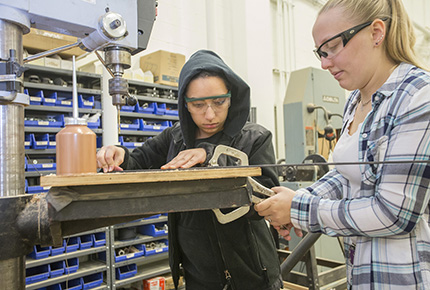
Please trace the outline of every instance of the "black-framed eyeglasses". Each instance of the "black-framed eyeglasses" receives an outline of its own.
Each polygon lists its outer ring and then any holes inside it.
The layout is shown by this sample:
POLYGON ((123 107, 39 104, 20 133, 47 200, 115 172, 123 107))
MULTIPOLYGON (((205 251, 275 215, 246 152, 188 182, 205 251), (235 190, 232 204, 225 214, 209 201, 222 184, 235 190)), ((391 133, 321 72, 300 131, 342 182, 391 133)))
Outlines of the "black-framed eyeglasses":
MULTIPOLYGON (((326 58, 330 59, 339 53, 354 36, 363 29, 371 25, 374 21, 371 21, 355 26, 336 35, 332 37, 324 42, 316 49, 313 51, 318 59, 321 60, 321 58, 326 58)), ((388 18, 384 18, 383 21, 384 21, 388 18)))

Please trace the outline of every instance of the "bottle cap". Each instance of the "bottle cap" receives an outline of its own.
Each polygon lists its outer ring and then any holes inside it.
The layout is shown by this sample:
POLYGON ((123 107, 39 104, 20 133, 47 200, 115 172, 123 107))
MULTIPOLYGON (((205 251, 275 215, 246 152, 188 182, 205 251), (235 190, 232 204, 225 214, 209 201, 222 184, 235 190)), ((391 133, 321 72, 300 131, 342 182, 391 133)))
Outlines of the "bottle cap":
POLYGON ((83 118, 75 118, 71 117, 67 117, 63 119, 65 119, 65 125, 87 125, 87 120, 83 118))

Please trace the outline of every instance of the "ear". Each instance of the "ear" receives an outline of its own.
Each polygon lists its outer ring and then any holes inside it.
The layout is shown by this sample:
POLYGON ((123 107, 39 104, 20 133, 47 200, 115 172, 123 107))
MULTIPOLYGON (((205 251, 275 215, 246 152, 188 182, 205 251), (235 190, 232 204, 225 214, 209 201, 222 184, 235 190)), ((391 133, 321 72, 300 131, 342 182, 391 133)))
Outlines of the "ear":
POLYGON ((371 28, 372 36, 375 46, 379 46, 383 41, 385 37, 386 33, 386 29, 385 22, 380 19, 375 19, 371 25, 371 28))

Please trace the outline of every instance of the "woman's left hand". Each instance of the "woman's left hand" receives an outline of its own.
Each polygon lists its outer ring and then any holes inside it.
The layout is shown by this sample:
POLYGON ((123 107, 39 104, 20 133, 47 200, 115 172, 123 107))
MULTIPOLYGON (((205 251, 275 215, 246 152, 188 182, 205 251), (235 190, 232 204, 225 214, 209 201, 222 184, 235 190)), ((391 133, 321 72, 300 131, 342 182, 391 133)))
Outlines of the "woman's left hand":
POLYGON ((161 167, 161 169, 169 169, 186 168, 190 168, 194 166, 195 165, 204 163, 206 159, 206 153, 205 149, 201 148, 197 148, 195 149, 191 149, 182 151, 178 153, 178 155, 169 162, 161 167))

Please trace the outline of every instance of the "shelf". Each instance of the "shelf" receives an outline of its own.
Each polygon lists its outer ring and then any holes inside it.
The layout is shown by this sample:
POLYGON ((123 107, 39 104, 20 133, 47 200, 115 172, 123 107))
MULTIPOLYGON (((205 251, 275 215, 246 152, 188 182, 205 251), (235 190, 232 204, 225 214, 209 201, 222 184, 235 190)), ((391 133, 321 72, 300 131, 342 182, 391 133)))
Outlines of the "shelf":
POLYGON ((156 97, 152 97, 137 95, 132 95, 134 96, 139 100, 141 100, 151 102, 165 103, 170 104, 178 104, 178 100, 176 99, 171 99, 156 97))
POLYGON ((51 285, 57 284, 65 281, 74 279, 100 272, 108 270, 107 264, 97 261, 88 261, 86 262, 80 263, 79 268, 75 273, 70 274, 48 279, 43 281, 26 285, 26 290, 30 290, 37 289, 51 285))
MULTIPOLYGON (((25 126, 24 128, 24 132, 44 133, 57 133, 64 128, 58 127, 33 127, 25 126)), ((94 133, 99 134, 100 134, 104 131, 101 129, 92 129, 94 133)))
POLYGON ((56 153, 56 149, 25 149, 25 153, 27 154, 31 154, 38 155, 36 154, 43 155, 55 155, 56 153))
POLYGON ((102 283, 102 285, 94 288, 91 288, 91 290, 107 290, 111 288, 107 286, 106 283, 102 283))
POLYGON ((120 267, 131 264, 147 264, 162 260, 168 259, 169 253, 167 252, 162 253, 148 256, 144 256, 133 259, 125 260, 127 261, 116 262, 114 265, 114 267, 120 267))
POLYGON ((148 119, 169 120, 179 120, 179 118, 178 116, 168 115, 164 115, 146 114, 134 112, 128 112, 120 111, 120 116, 125 117, 130 117, 148 119))
MULTIPOLYGON (((48 112, 46 111, 53 112, 73 112, 73 108, 71 107, 57 106, 51 106, 35 105, 31 105, 27 107, 25 107, 25 111, 39 111, 48 112)), ((102 109, 92 109, 78 108, 78 112, 81 113, 102 113, 102 109)))
POLYGON ((130 222, 121 224, 114 225, 114 228, 117 229, 135 226, 138 226, 150 224, 163 222, 167 222, 168 219, 167 216, 161 216, 157 218, 145 219, 133 222, 134 221, 130 222))
POLYGON ((176 91, 178 91, 178 87, 171 86, 158 84, 154 83, 150 83, 141 81, 127 79, 129 85, 133 85, 147 87, 162 89, 168 89, 176 91))
MULTIPOLYGON (((28 68, 27 72, 30 71, 36 71, 43 72, 51 74, 60 75, 72 76, 72 70, 57 68, 41 66, 37 65, 25 64, 25 68, 28 68)), ((101 75, 98 74, 79 71, 76 71, 77 78, 78 77, 83 77, 101 79, 101 75)))
POLYGON ((130 130, 126 130, 122 129, 124 130, 120 130, 119 135, 123 135, 140 136, 155 136, 159 134, 161 132, 156 132, 155 130, 154 132, 148 131, 144 131, 130 130))
POLYGON ((56 174, 56 170, 50 170, 48 171, 25 171, 25 177, 40 177, 42 175, 56 174))
POLYGON ((103 252, 107 250, 106 245, 104 246, 90 248, 83 250, 77 250, 73 252, 52 256, 42 259, 35 259, 28 257, 26 257, 26 268, 29 268, 38 266, 43 265, 54 262, 68 259, 93 254, 100 252, 103 252))
POLYGON ((130 246, 130 245, 141 244, 154 241, 163 239, 167 239, 168 236, 166 235, 155 237, 144 235, 142 235, 138 234, 136 238, 131 240, 121 241, 115 241, 113 247, 116 248, 120 248, 130 246))
POLYGON ((138 267, 138 271, 136 275, 132 277, 122 280, 115 280, 114 284, 114 288, 130 284, 134 282, 139 281, 146 279, 151 278, 169 273, 170 273, 170 269, 169 265, 168 260, 164 260, 166 261, 162 261, 156 262, 152 264, 146 264, 142 267, 138 267))
MULTIPOLYGON (((28 82, 24 82, 24 87, 27 88, 45 90, 55 91, 68 92, 72 92, 73 88, 71 86, 67 86, 67 87, 51 84, 40 83, 28 82)), ((88 94, 93 95, 101 95, 102 91, 97 89, 80 88, 78 87, 77 89, 78 93, 88 94)))
POLYGON ((64 238, 67 238, 79 236, 90 234, 98 233, 100 232, 104 232, 108 230, 108 228, 105 227, 97 229, 84 232, 80 232, 80 233, 67 236, 62 237, 64 238))

